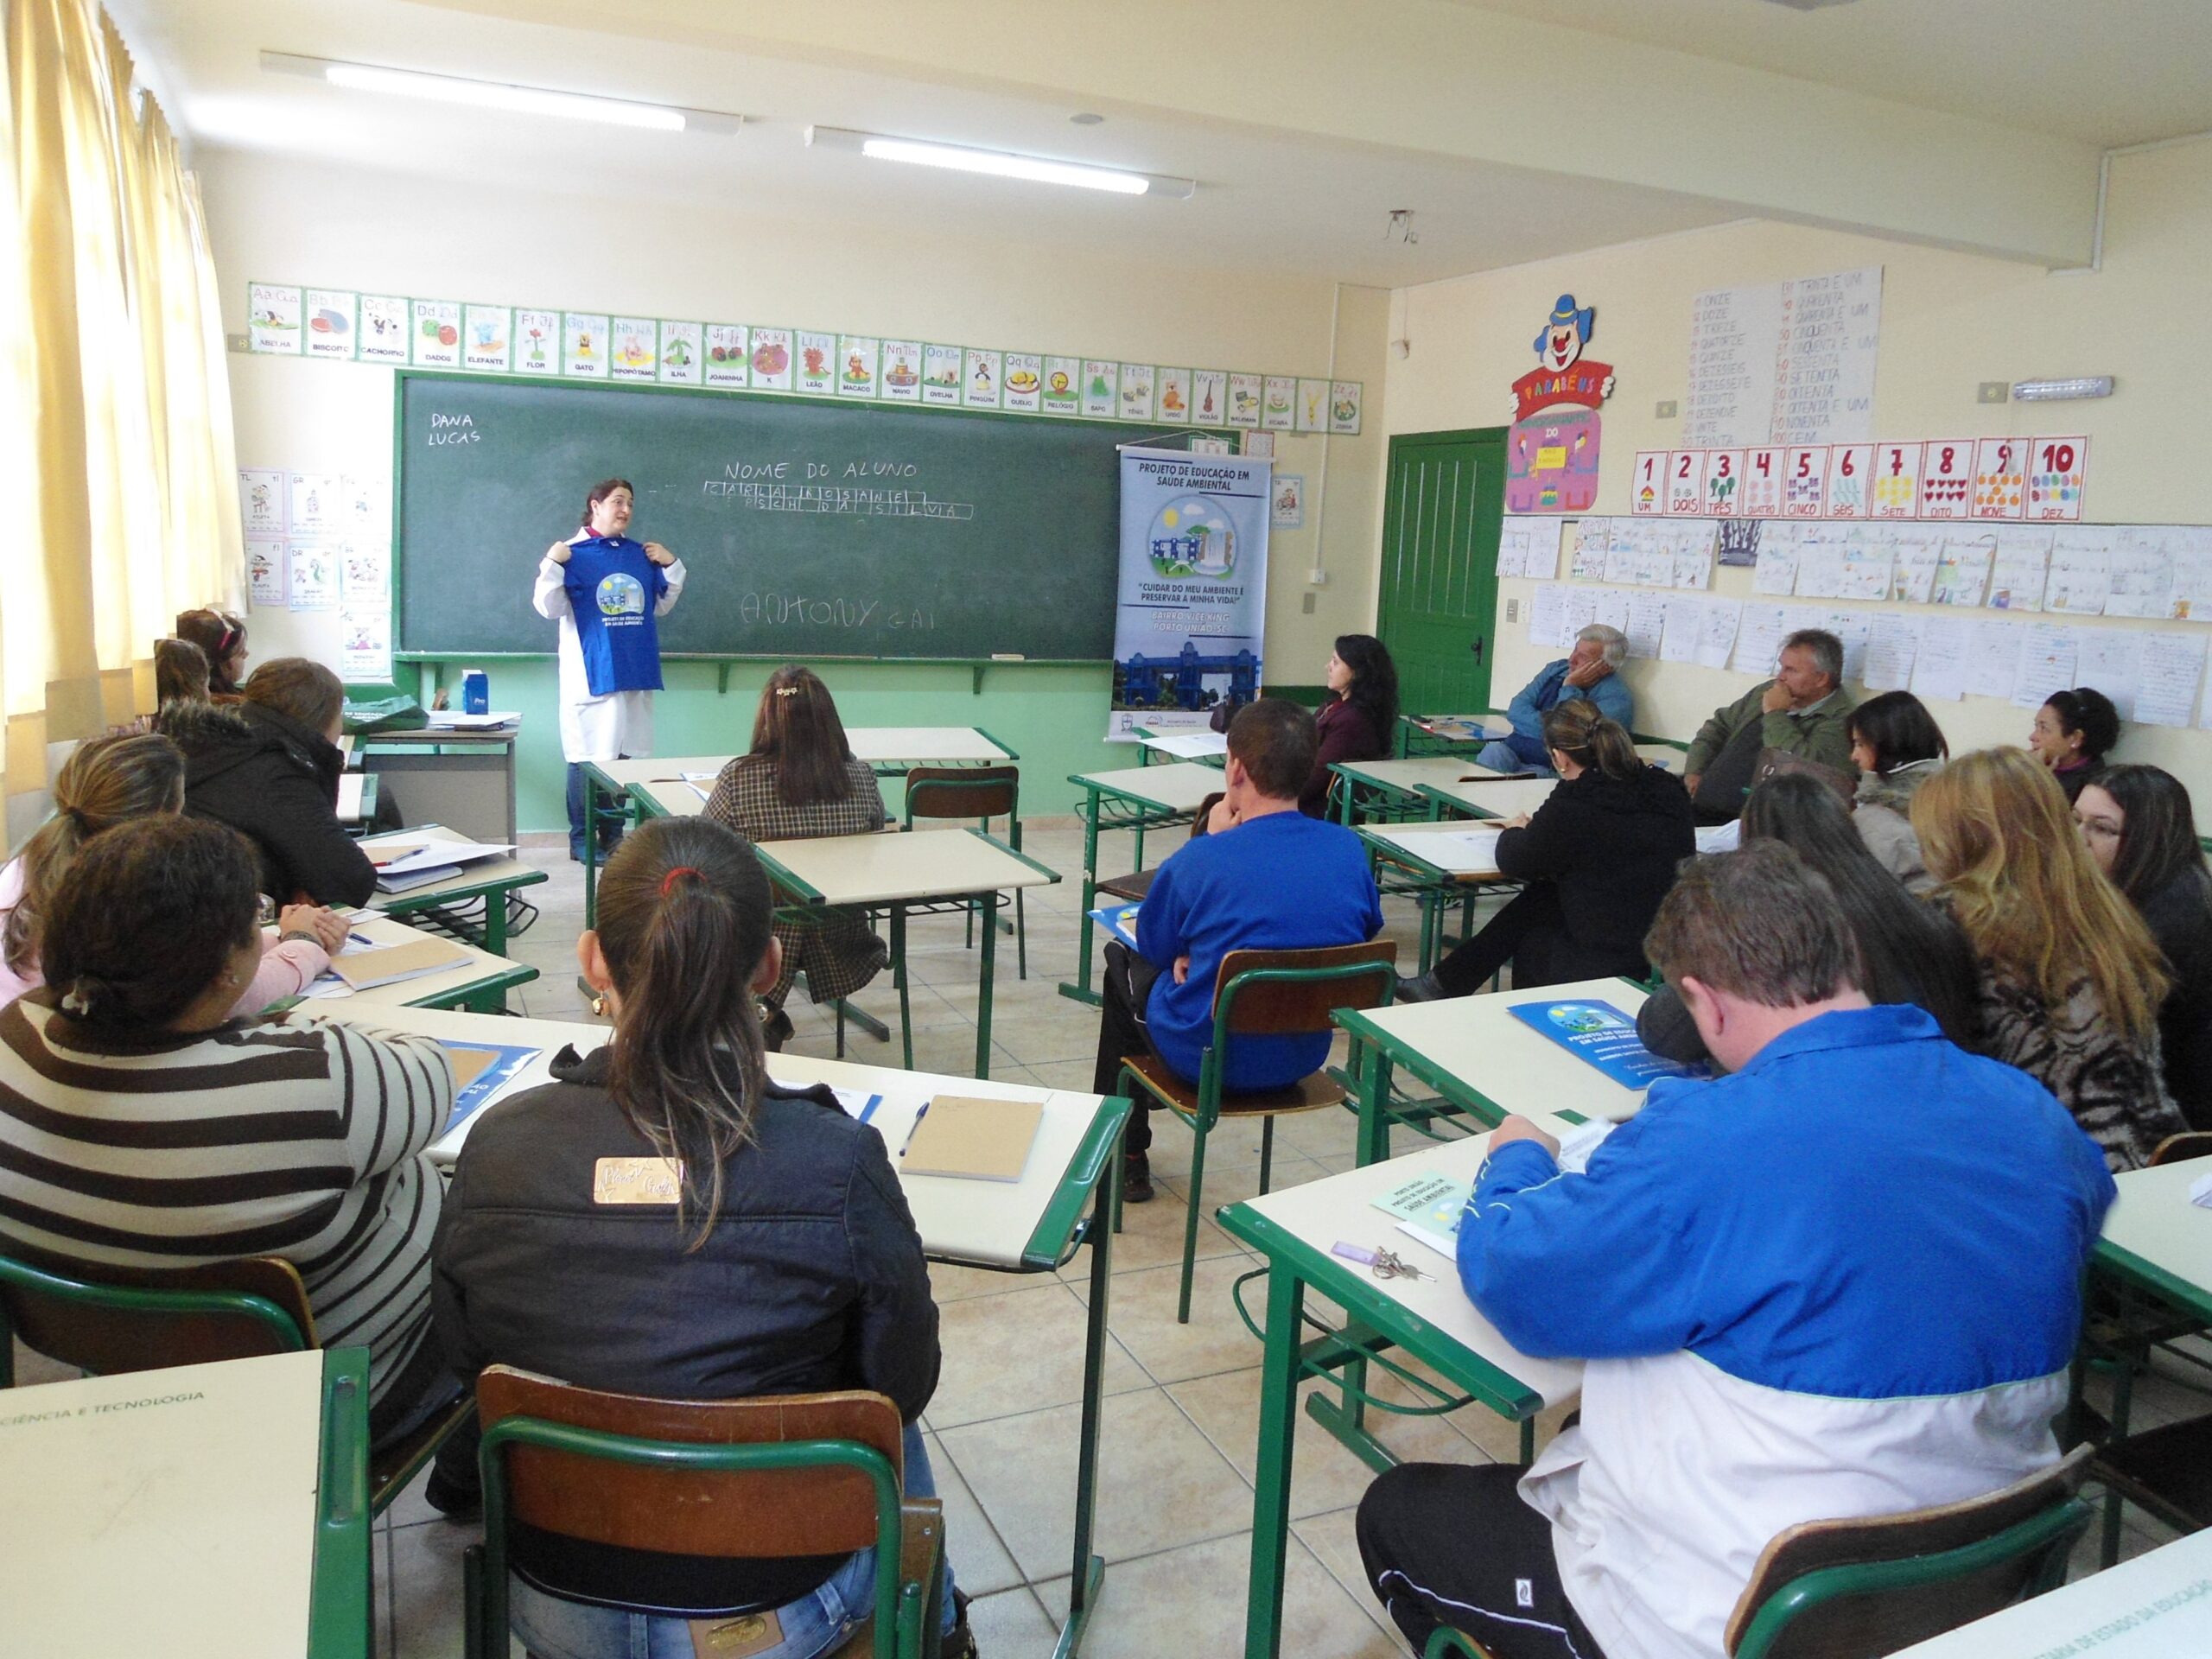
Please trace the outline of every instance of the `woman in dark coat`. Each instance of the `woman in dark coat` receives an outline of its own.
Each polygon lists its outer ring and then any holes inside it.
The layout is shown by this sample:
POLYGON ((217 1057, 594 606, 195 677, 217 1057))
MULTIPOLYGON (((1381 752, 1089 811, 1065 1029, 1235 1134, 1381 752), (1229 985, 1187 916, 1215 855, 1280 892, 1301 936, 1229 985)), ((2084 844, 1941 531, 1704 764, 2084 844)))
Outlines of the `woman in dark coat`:
POLYGON ((1372 635, 1350 634, 1337 638, 1325 672, 1330 695, 1316 713, 1319 746, 1313 769, 1300 798, 1300 810, 1309 817, 1325 817, 1333 764, 1382 758, 1390 753, 1398 713, 1398 687, 1395 666, 1386 647, 1372 635))
POLYGON ((1497 845, 1500 872, 1529 884, 1474 937, 1445 957, 1429 975, 1398 982, 1397 1001, 1425 1001, 1472 994, 1510 962, 1516 989, 1611 975, 1640 976, 1647 971, 1642 942, 1681 861, 1695 852, 1694 810, 1680 779, 1641 760, 1628 733, 1586 699, 1557 703, 1544 717, 1544 740, 1561 781, 1532 816, 1509 823, 1497 845))
POLYGON ((173 702, 156 717, 156 729, 178 744, 187 755, 186 813, 227 824, 252 840, 261 858, 263 890, 283 904, 301 896, 320 905, 359 906, 374 893, 377 877, 368 856, 339 822, 335 804, 343 758, 336 745, 343 709, 343 688, 333 671, 305 658, 272 659, 256 671, 239 702, 226 707, 188 701, 173 702))

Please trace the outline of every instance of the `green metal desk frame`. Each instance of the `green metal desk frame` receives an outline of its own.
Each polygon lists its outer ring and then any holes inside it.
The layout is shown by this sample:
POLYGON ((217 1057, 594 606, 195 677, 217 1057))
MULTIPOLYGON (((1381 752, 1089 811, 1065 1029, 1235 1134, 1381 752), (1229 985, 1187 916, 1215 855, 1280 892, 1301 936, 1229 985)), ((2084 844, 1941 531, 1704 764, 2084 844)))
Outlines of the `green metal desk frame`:
POLYGON ((1103 997, 1091 985, 1091 948, 1095 925, 1088 913, 1096 906, 1098 836, 1103 830, 1135 831, 1134 863, 1142 869, 1145 831, 1192 823, 1195 813, 1174 809, 1124 786, 1105 785, 1083 774, 1071 774, 1067 779, 1085 791, 1077 810, 1084 826, 1082 898, 1078 922, 1078 963, 1076 980, 1060 984, 1061 995, 1091 1005, 1100 1004, 1103 997))
POLYGON ((309 1659, 366 1659, 373 1648, 372 1522, 368 1475, 369 1351, 361 1346, 324 1351, 323 1396, 308 1649, 309 1659))
POLYGON ((1108 1096, 1102 1103, 1064 1178, 1024 1249, 1019 1272, 1049 1273, 1066 1263, 1087 1243, 1091 1252, 1078 1447, 1078 1461, 1069 1615, 1055 1649, 1054 1659, 1074 1659, 1103 1587, 1104 1561, 1091 1548, 1096 1504, 1097 1458, 1111 1275, 1112 1218, 1119 1212, 1124 1131, 1133 1107, 1126 1096, 1108 1096))
MULTIPOLYGON (((935 893, 926 899, 877 900, 866 907, 887 912, 890 926, 890 953, 899 998, 905 1069, 913 1069, 909 983, 906 961, 906 923, 910 909, 926 911, 931 904, 949 900, 979 906, 982 912, 976 1072, 976 1078, 988 1078, 1000 895, 995 889, 981 892, 935 893)), ((755 849, 775 885, 800 901, 799 909, 829 904, 826 896, 785 868, 774 858, 775 842, 760 844, 755 849)), ((964 831, 1058 883, 1058 874, 991 836, 971 828, 964 831)))
POLYGON ((485 900, 485 919, 480 930, 447 923, 465 936, 478 934, 469 941, 494 955, 504 955, 507 941, 507 895, 520 888, 542 883, 550 878, 544 870, 530 870, 480 881, 440 886, 435 893, 418 892, 375 895, 371 907, 397 919, 480 898, 485 900))
MULTIPOLYGON (((1393 758, 1411 758, 1431 754, 1474 754, 1494 739, 1486 733, 1446 734, 1426 729, 1424 720, 1464 720, 1469 715, 1417 715, 1401 714, 1394 736, 1393 758)), ((1497 716, 1500 711, 1486 709, 1485 715, 1497 716)))
POLYGON ((1416 789, 1408 789, 1364 772, 1362 762, 1338 762, 1330 767, 1338 781, 1332 788, 1331 803, 1337 822, 1350 829, 1363 822, 1433 821, 1441 815, 1440 800, 1416 789))
MULTIPOLYGON (((1277 1659, 1281 1645, 1297 1394, 1302 1378, 1342 1370, 1347 1389, 1362 1389, 1368 1358, 1392 1346, 1427 1364, 1453 1387, 1521 1427, 1522 1463, 1533 1458, 1535 1418, 1545 1404, 1541 1396, 1403 1307, 1357 1268, 1315 1249, 1244 1204, 1221 1208, 1216 1217, 1229 1234, 1263 1255, 1268 1287, 1246 1636, 1245 1659, 1277 1659), (1302 1341, 1305 1294, 1309 1287, 1344 1308, 1350 1320, 1344 1331, 1302 1341)), ((1357 1411, 1317 1392, 1307 1402, 1307 1412, 1381 1472, 1396 1460, 1358 1426, 1357 1411)))
POLYGON ((1441 946, 1443 917, 1456 904, 1461 907, 1460 938, 1463 942, 1471 932, 1472 901, 1488 889, 1520 884, 1502 875, 1467 880, 1362 827, 1354 830, 1369 849, 1379 889, 1386 896, 1411 896, 1416 900, 1421 919, 1417 972, 1426 974, 1433 967, 1441 946), (1407 873, 1401 876, 1386 876, 1383 865, 1407 873))

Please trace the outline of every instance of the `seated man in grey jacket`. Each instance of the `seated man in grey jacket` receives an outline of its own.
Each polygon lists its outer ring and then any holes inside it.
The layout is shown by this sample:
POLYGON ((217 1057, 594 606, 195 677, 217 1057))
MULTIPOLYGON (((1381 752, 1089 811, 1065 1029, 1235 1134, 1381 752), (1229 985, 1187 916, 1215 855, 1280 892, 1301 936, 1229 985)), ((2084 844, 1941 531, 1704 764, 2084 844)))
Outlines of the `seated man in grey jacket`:
POLYGON ((1703 824, 1729 822, 1738 817, 1763 751, 1772 748, 1852 774, 1850 719, 1854 702, 1842 688, 1843 645, 1834 633, 1808 628, 1789 634, 1780 649, 1776 676, 1716 712, 1700 729, 1685 758, 1685 780, 1703 824))

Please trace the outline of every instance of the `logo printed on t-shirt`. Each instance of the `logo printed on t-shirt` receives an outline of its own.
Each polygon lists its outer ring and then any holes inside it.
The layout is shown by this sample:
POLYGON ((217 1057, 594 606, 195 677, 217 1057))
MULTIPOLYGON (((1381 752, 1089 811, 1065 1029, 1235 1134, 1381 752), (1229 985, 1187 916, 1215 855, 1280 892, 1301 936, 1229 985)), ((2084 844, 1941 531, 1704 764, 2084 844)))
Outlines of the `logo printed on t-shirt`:
POLYGON ((1524 1609, 1534 1608, 1532 1581, 1526 1579, 1516 1579, 1515 1582, 1516 1600, 1518 1606, 1524 1609))
POLYGON ((642 620, 645 607, 643 584, 634 576, 624 571, 614 571, 604 577, 598 586, 595 595, 597 607, 603 617, 610 623, 642 620))

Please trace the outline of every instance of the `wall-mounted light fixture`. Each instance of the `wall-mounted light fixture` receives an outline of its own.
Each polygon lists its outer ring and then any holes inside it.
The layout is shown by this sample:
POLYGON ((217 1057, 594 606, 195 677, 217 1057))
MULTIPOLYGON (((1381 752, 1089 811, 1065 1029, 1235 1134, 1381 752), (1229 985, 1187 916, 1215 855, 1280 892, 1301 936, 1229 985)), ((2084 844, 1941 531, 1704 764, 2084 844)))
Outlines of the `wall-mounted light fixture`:
POLYGON ((259 57, 263 71, 318 79, 344 88, 515 113, 551 116, 650 130, 735 133, 745 122, 741 115, 442 74, 264 51, 259 57))
POLYGON ((2114 383, 2111 376, 2016 381, 2012 385, 2011 395, 2015 401, 2043 402, 2107 397, 2113 394, 2114 383))
POLYGON ((1177 200, 1189 199, 1197 188, 1193 180, 930 141, 917 140, 814 124, 806 130, 806 143, 812 147, 856 153, 870 158, 1132 195, 1150 195, 1177 200))

